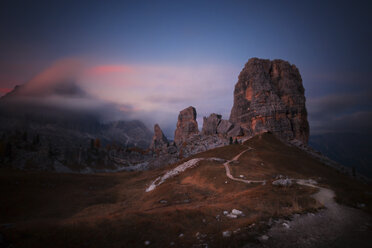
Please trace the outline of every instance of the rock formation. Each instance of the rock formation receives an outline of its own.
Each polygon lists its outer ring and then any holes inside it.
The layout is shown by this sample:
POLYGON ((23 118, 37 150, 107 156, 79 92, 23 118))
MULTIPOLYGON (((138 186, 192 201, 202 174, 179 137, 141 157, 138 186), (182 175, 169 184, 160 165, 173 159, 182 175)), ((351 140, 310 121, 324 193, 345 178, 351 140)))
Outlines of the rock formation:
POLYGON ((282 138, 289 139, 296 139, 306 143, 308 142, 309 132, 309 127, 307 119, 307 113, 305 105, 305 99, 301 76, 296 66, 282 60, 273 60, 273 61, 255 58, 251 58, 247 63, 240 74, 234 90, 234 103, 231 112, 230 121, 241 126, 244 130, 246 134, 254 135, 263 131, 270 131, 282 138))
POLYGON ((152 150, 161 149, 165 146, 168 145, 168 140, 163 133, 159 125, 157 124, 155 124, 154 127, 154 134, 151 145, 150 144, 150 149, 152 150))
POLYGON ((240 125, 238 124, 236 124, 227 134, 229 137, 233 137, 242 136, 244 135, 244 133, 240 125))
POLYGON ((226 120, 224 120, 222 119, 219 124, 217 128, 217 133, 222 134, 227 134, 234 126, 230 121, 226 120))
POLYGON ((222 116, 217 114, 213 113, 208 118, 206 117, 203 118, 203 122, 202 133, 204 135, 210 135, 217 134, 217 129, 221 121, 222 116))
POLYGON ((180 112, 178 118, 177 127, 175 131, 174 140, 176 144, 180 144, 186 140, 191 136, 194 134, 198 134, 199 132, 198 128, 198 124, 196 120, 196 114, 197 116, 196 109, 191 106, 181 111, 180 112))

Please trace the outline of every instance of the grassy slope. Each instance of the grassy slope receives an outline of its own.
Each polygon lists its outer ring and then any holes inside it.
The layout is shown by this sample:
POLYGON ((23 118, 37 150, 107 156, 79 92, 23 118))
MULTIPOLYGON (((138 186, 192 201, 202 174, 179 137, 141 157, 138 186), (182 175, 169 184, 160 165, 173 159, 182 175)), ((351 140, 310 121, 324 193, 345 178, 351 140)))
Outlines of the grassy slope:
POLYGON ((293 178, 312 178, 335 190, 339 201, 348 204, 362 202, 372 206, 371 196, 366 193, 370 188, 346 177, 319 163, 296 148, 286 146, 268 133, 248 141, 243 145, 232 145, 207 151, 192 157, 215 157, 230 159, 249 146, 255 148, 241 156, 238 163, 232 165, 232 174, 237 178, 241 173, 251 179, 268 179, 267 185, 254 184, 250 185, 231 181, 226 177, 223 163, 204 161, 197 167, 167 181, 152 192, 145 193, 145 189, 153 179, 181 162, 166 168, 143 172, 124 172, 112 174, 82 175, 43 173, 0 170, 0 223, 14 223, 10 226, 0 226, 0 232, 16 247, 61 247, 142 247, 145 240, 149 240, 153 246, 166 247, 173 241, 179 247, 185 247, 204 242, 213 246, 239 246, 247 240, 253 240, 266 225, 259 222, 274 217, 284 217, 296 213, 312 211, 320 207, 310 196, 315 190, 307 187, 296 185, 289 188, 273 187, 271 182, 276 174, 288 175, 293 178), (223 216, 222 210, 241 209, 247 216, 232 220, 223 216), (226 230, 235 230, 239 228, 243 231, 229 239, 223 239, 221 233, 226 230), (208 235, 203 242, 199 241, 195 235, 198 232, 208 235), (221 221, 216 220, 216 215, 221 215, 221 221), (183 238, 177 237, 181 233, 185 234, 183 238), (253 223, 257 224, 252 228, 248 227, 253 223))

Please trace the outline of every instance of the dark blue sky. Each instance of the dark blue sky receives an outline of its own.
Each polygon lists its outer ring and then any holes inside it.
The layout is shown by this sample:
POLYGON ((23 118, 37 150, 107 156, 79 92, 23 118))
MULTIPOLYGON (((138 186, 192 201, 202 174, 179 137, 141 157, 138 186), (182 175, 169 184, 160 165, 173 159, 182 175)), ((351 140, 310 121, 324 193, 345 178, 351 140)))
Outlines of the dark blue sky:
MULTIPOLYGON (((370 130, 372 111, 371 102, 372 90, 370 73, 372 52, 371 15, 372 9, 368 1, 185 1, 29 1, 3 0, 0 5, 0 89, 4 92, 15 85, 26 82, 56 61, 67 58, 82 58, 93 66, 104 65, 124 65, 134 67, 159 67, 162 74, 166 73, 167 69, 176 67, 180 77, 185 74, 192 79, 192 68, 218 68, 219 78, 224 79, 218 85, 226 84, 226 98, 209 105, 186 100, 179 105, 194 105, 204 114, 220 110, 226 119, 232 104, 232 89, 237 80, 237 74, 249 58, 254 57, 288 60, 299 68, 306 91, 310 122, 313 133, 331 131, 370 130), (360 126, 357 120, 365 120, 369 124, 360 126)), ((206 85, 211 84, 203 73, 206 85)), ((136 105, 135 102, 128 100, 128 104, 136 105)), ((110 91, 101 94, 108 96, 110 91)))

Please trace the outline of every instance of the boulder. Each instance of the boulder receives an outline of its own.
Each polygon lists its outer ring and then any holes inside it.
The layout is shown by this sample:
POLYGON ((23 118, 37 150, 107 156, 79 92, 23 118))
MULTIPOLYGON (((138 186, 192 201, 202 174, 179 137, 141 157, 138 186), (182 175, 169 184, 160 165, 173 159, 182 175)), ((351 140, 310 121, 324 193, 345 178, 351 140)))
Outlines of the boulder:
POLYGON ((228 136, 233 137, 241 136, 245 134, 244 133, 241 127, 239 126, 241 125, 236 125, 228 132, 228 136))
POLYGON ((202 133, 204 135, 210 135, 217 134, 217 129, 221 121, 222 116, 217 114, 213 113, 208 118, 206 117, 203 118, 203 122, 202 133))
POLYGON ((239 124, 248 134, 253 135, 266 131, 270 131, 280 137, 286 139, 296 139, 306 144, 309 136, 309 125, 307 119, 307 113, 305 103, 304 89, 301 76, 296 66, 282 60, 270 60, 252 58, 246 64, 240 74, 234 90, 234 103, 231 110, 230 121, 235 124, 239 124))
POLYGON ((197 116, 196 109, 191 106, 181 111, 180 112, 178 118, 177 127, 175 131, 174 142, 178 145, 182 143, 188 139, 191 136, 199 133, 198 126, 198 122, 197 124, 196 117, 197 116))
POLYGON ((279 179, 272 182, 273 185, 278 186, 283 186, 288 187, 292 185, 293 183, 291 179, 286 178, 284 179, 279 179))
POLYGON ((231 121, 225 120, 221 120, 217 128, 217 133, 220 134, 226 134, 234 127, 233 123, 229 122, 231 121))

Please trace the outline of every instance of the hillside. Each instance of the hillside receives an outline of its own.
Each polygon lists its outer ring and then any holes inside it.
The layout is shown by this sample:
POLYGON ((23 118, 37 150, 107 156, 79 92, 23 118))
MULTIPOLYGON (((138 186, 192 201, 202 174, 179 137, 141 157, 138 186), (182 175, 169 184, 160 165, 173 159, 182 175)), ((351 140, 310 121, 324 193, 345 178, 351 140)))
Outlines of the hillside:
POLYGON ((42 172, 30 172, 1 169, 0 176, 0 231, 4 246, 21 247, 58 247, 169 247, 274 247, 348 247, 368 247, 371 241, 372 190, 370 186, 362 184, 318 162, 299 149, 286 145, 269 133, 265 133, 254 137, 244 143, 225 146, 194 155, 173 165, 149 171, 123 172, 112 174, 79 175, 42 172), (199 159, 198 163, 175 176, 167 178, 171 170, 189 163, 193 159, 199 159), (288 182, 287 178, 307 180, 305 181, 292 180, 290 186, 276 186, 271 183, 282 177, 281 182, 288 182), (241 181, 232 180, 226 176, 226 166, 230 169, 232 177, 241 181), (157 186, 151 190, 146 191, 155 181, 157 186), (260 182, 247 184, 245 180, 256 180, 260 182), (332 200, 334 191, 337 203, 332 200), (333 215, 337 209, 338 213, 337 218, 333 215))

